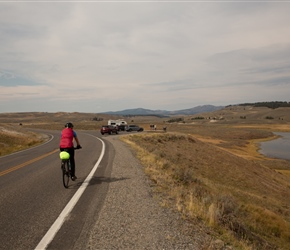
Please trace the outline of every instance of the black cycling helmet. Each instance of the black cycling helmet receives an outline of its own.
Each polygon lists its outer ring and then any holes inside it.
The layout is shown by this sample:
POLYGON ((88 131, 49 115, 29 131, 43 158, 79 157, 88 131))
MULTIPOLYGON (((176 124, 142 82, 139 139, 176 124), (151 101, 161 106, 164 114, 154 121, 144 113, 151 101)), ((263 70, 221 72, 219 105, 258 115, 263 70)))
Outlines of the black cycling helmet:
POLYGON ((70 122, 69 122, 65 124, 65 127, 69 128, 73 128, 73 124, 70 122))

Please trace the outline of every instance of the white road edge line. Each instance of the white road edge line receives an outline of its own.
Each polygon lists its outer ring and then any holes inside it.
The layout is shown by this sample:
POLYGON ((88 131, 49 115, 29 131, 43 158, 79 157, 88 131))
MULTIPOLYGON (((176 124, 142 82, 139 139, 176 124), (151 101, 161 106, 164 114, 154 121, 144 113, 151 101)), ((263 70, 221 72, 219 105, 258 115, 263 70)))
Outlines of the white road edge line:
POLYGON ((38 250, 46 249, 48 245, 52 240, 63 224, 66 218, 72 210, 80 198, 84 191, 88 185, 90 180, 92 179, 93 175, 97 169, 104 155, 105 150, 105 146, 104 141, 97 137, 96 138, 102 142, 102 149, 101 154, 97 162, 85 180, 74 195, 56 220, 52 225, 45 235, 36 247, 35 249, 38 250))

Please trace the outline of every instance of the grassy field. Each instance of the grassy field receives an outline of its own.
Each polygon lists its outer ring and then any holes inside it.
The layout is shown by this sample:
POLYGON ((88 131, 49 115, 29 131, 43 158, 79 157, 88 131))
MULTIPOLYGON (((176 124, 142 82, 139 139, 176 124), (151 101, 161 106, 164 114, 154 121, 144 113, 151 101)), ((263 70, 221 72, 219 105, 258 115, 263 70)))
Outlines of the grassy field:
MULTIPOLYGON (((289 249, 290 231, 290 202, 287 198, 290 194, 290 180, 288 176, 290 168, 290 162, 265 158, 256 152, 251 141, 261 139, 263 134, 267 137, 268 133, 259 131, 255 136, 254 131, 244 131, 239 128, 237 132, 226 127, 214 128, 214 138, 210 139, 209 132, 204 139, 188 133, 188 127, 186 134, 178 132, 171 132, 156 134, 141 134, 127 136, 123 138, 136 152, 137 157, 141 160, 147 174, 153 182, 157 193, 162 194, 164 206, 173 206, 187 218, 196 219, 201 219, 216 230, 224 241, 233 244, 241 249, 289 249), (231 137, 238 132, 242 135, 239 139, 231 137), (216 137, 219 129, 224 132, 220 134, 221 139, 216 137)), ((207 126, 206 130, 210 132, 211 128, 207 126)))
MULTIPOLYGON (((290 161, 266 158, 258 153, 258 142, 275 138, 272 132, 277 131, 290 132, 290 108, 277 109, 242 107, 230 107, 224 110, 193 116, 156 118, 158 117, 136 117, 124 118, 130 123, 135 123, 144 127, 145 133, 126 134, 121 137, 133 150, 144 166, 144 170, 151 180, 156 196, 160 198, 161 204, 178 210, 186 219, 203 221, 227 244, 232 245, 237 249, 290 249, 290 161), (157 124, 157 131, 150 130, 150 124, 157 124), (167 127, 166 133, 161 129, 167 127)), ((28 138, 35 137, 25 130, 30 127, 61 130, 67 121, 73 121, 77 130, 97 130, 110 119, 115 118, 103 115, 72 113, 20 113, 16 114, 0 114, 1 155, 10 151, 2 151, 11 144, 13 150, 17 149, 15 145, 22 145, 29 146, 40 141, 29 142, 28 138), (17 136, 26 134, 21 141, 13 141, 7 130, 15 132, 17 136)))
POLYGON ((39 144, 48 139, 46 136, 31 132, 28 131, 19 127, 13 127, 3 124, 1 125, 0 126, 0 156, 6 155, 14 152, 26 149, 39 144))

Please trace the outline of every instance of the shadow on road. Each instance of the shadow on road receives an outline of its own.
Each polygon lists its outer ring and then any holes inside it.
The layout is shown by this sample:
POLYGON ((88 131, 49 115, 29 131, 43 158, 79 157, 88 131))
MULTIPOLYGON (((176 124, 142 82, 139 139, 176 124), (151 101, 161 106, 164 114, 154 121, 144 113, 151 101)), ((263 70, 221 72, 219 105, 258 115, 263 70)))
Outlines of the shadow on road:
POLYGON ((90 180, 89 185, 96 185, 100 184, 104 182, 109 183, 113 182, 126 180, 130 178, 121 177, 123 178, 106 177, 94 177, 90 180))
MULTIPOLYGON (((120 178, 102 177, 96 177, 94 176, 89 182, 89 186, 93 185, 97 185, 101 184, 105 182, 105 183, 109 183, 113 182, 126 180, 130 178, 126 178, 124 177, 120 178)), ((69 189, 76 189, 80 187, 85 181, 85 179, 83 178, 79 178, 74 182, 70 182, 69 187, 69 189)))

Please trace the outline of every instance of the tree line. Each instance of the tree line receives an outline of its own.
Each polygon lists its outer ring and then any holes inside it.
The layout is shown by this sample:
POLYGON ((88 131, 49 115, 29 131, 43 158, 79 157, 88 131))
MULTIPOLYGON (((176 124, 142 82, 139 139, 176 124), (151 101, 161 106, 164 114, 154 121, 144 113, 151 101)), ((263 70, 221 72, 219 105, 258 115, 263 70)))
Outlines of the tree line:
POLYGON ((271 102, 261 102, 251 103, 247 103, 239 104, 239 106, 247 106, 262 107, 266 107, 274 109, 281 107, 290 107, 290 102, 283 101, 285 102, 279 101, 273 101, 271 102))

